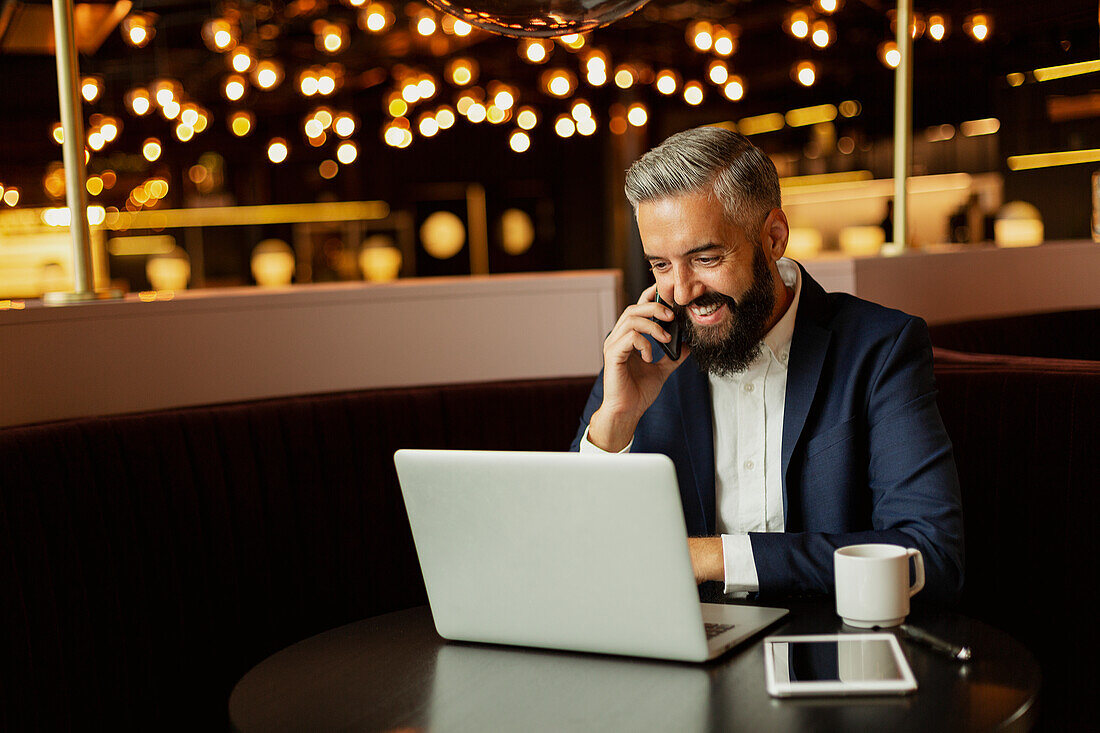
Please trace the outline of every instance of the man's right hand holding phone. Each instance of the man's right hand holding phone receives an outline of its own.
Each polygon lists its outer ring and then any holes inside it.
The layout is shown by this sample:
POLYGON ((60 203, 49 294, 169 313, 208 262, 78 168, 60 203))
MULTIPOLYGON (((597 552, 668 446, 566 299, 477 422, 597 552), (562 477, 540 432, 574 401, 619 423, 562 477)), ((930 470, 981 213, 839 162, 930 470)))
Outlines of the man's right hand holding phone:
POLYGON ((671 339, 670 334, 654 318, 670 326, 676 317, 672 308, 655 301, 658 288, 654 285, 644 291, 636 304, 630 306, 625 310, 604 343, 603 401, 589 422, 588 441, 607 452, 619 452, 630 443, 639 420, 656 398, 668 377, 683 362, 690 350, 683 345, 678 360, 672 360, 646 339, 645 334, 666 345, 671 339))

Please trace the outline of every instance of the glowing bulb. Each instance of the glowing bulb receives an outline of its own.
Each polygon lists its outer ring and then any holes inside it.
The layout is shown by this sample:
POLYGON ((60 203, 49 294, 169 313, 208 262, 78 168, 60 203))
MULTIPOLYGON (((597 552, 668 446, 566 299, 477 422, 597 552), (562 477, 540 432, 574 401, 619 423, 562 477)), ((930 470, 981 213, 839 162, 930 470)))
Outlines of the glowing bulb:
POLYGON ((675 93, 678 85, 676 75, 672 70, 663 70, 657 76, 655 84, 658 91, 666 96, 675 93))
POLYGON ((891 41, 887 41, 880 44, 878 51, 880 61, 889 68, 898 68, 901 58, 900 53, 895 42, 891 41))
POLYGON ((436 112, 435 119, 440 129, 444 130, 452 127, 456 119, 454 111, 452 111, 450 107, 443 106, 436 112))
POLYGON ((816 80, 816 69, 813 63, 806 61, 798 64, 796 68, 796 78, 799 83, 806 87, 812 86, 816 80))
POLYGON ((527 60, 533 63, 541 63, 547 60, 548 56, 547 47, 540 42, 532 40, 525 44, 524 54, 527 60))
POLYGON ((493 102, 494 105, 503 110, 510 110, 514 104, 514 97, 509 90, 505 89, 498 92, 494 95, 493 102))
POLYGON ((329 53, 336 53, 343 47, 343 39, 341 34, 335 26, 330 26, 328 30, 323 34, 322 41, 323 49, 329 53))
POLYGON ((248 50, 243 48, 239 48, 231 54, 230 63, 234 71, 241 73, 248 71, 252 66, 253 60, 248 50))
POLYGON ((232 114, 229 121, 230 128, 233 134, 239 137, 244 137, 250 133, 252 126, 252 117, 250 113, 243 111, 239 111, 232 114))
POLYGON ((477 102, 470 105, 466 113, 466 117, 470 122, 477 123, 484 122, 487 118, 487 110, 484 105, 477 102))
POLYGON ((267 156, 272 163, 279 164, 286 160, 289 150, 285 140, 278 138, 274 138, 269 143, 267 149, 267 156))
POLYGON ((381 32, 387 27, 388 21, 385 7, 381 5, 373 3, 367 7, 365 14, 365 20, 361 21, 368 31, 375 33, 381 32))
POLYGON ((684 100, 689 104, 695 106, 701 104, 704 98, 704 91, 701 84, 693 81, 685 85, 683 93, 684 100))
POLYGON ((258 63, 254 72, 254 79, 257 85, 266 90, 274 88, 281 80, 282 77, 281 68, 277 63, 271 60, 265 60, 258 63))
POLYGON ((305 134, 310 138, 314 138, 318 137, 324 133, 324 127, 320 121, 315 118, 311 118, 305 123, 304 128, 305 134))
POLYGON ((325 160, 319 165, 318 170, 321 177, 327 180, 333 178, 338 172, 338 166, 336 162, 331 160, 325 160))
POLYGON ((244 95, 246 89, 243 77, 233 75, 228 78, 225 84, 224 90, 224 95, 231 101, 236 101, 241 99, 244 95))
POLYGON ((118 128, 117 123, 112 120, 108 120, 103 123, 100 128, 101 133, 105 142, 111 142, 115 140, 119 131, 118 128))
POLYGON ((157 138, 147 138, 143 144, 142 153, 146 160, 151 162, 155 161, 160 157, 162 149, 160 142, 157 138))
POLYGON ((386 143, 393 147, 400 147, 407 131, 397 126, 391 125, 386 128, 384 134, 384 139, 386 143))
POLYGON ((64 143, 64 131, 59 121, 52 126, 51 131, 52 137, 58 145, 64 143))
POLYGON ((100 96, 102 89, 102 84, 96 77, 87 77, 83 79, 81 86, 81 92, 83 97, 88 103, 92 103, 100 96))
POLYGON ((346 141, 337 146, 336 157, 339 162, 346 165, 355 161, 358 154, 357 147, 354 142, 346 141))
POLYGON ((418 82, 410 82, 403 87, 401 93, 404 100, 411 104, 419 100, 420 98, 420 92, 418 82))
POLYGON ((138 47, 142 47, 146 42, 148 38, 148 31, 144 26, 134 25, 129 29, 128 39, 133 46, 138 47))
POLYGON ((790 16, 788 29, 790 33, 797 38, 806 38, 810 31, 810 26, 809 17, 805 11, 794 11, 790 16))
POLYGON ((97 151, 103 149, 105 142, 102 135, 99 131, 93 131, 89 133, 87 143, 90 148, 97 151))
POLYGON ((174 101, 174 90, 169 86, 165 85, 159 87, 156 92, 155 97, 157 104, 163 107, 164 106, 174 101))
POLYGON ((433 116, 429 114, 425 114, 418 120, 418 129, 421 135, 425 137, 431 137, 438 133, 439 129, 438 123, 433 116))
POLYGON ((85 185, 89 194, 93 196, 98 196, 103 190, 104 187, 102 178, 93 175, 88 178, 85 185))
POLYGON ((456 20, 454 26, 454 34, 457 36, 464 37, 468 35, 472 32, 472 26, 464 21, 460 20, 456 20))
POLYGON ((134 115, 142 116, 148 113, 151 107, 151 104, 148 92, 142 88, 137 88, 130 91, 127 95, 127 102, 134 115))
POLYGON ((524 130, 531 130, 538 124, 538 116, 534 109, 529 107, 524 107, 519 110, 516 118, 518 126, 524 130))
POLYGON ((300 77, 299 82, 299 89, 304 96, 312 96, 316 94, 318 90, 318 79, 311 73, 305 70, 300 77))
POLYGON ((596 132, 597 126, 596 121, 594 117, 589 116, 576 122, 577 131, 584 136, 590 136, 596 132))
POLYGON ((578 122, 584 119, 590 118, 594 115, 589 104, 582 100, 578 100, 573 106, 571 110, 571 116, 578 122))
POLYGON ((554 127, 556 134, 563 138, 571 137, 576 131, 576 124, 570 116, 562 114, 556 119, 554 127))
POLYGON ((3 193, 3 199, 4 203, 11 207, 15 207, 18 203, 20 198, 20 190, 16 187, 8 187, 3 193))
POLYGON ((181 122, 177 126, 175 131, 177 136, 180 141, 185 142, 190 140, 194 136, 195 132, 194 128, 181 122))
POLYGON ((940 15, 933 15, 929 17, 928 26, 928 34, 936 41, 942 41, 946 34, 947 29, 945 19, 940 15))
POLYGON ((694 35, 692 40, 694 46, 698 51, 705 52, 710 50, 713 45, 713 37, 710 31, 705 29, 699 29, 694 35))
POLYGON ((636 127, 640 127, 645 125, 648 119, 646 108, 641 103, 637 103, 630 106, 627 112, 627 119, 630 124, 636 127))
POLYGON ((970 35, 979 42, 983 41, 987 38, 990 31, 990 25, 988 16, 979 13, 971 16, 966 20, 965 27, 970 35))
POLYGON ((713 84, 720 85, 724 84, 727 80, 729 75, 727 66, 722 61, 715 61, 710 64, 708 71, 708 77, 713 84))
POLYGON ((200 115, 197 107, 188 103, 182 110, 180 114, 180 123, 189 127, 194 127, 197 123, 200 115))
POLYGON ((333 128, 337 135, 346 138, 355 132, 355 120, 349 115, 345 114, 341 114, 334 119, 333 128))
POLYGON ((813 24, 813 28, 811 36, 811 40, 814 45, 819 48, 825 48, 832 42, 832 34, 827 22, 819 20, 813 24))
POLYGON ((530 138, 525 132, 518 130, 512 133, 509 139, 509 145, 512 150, 517 153, 522 153, 527 151, 530 147, 530 138))
POLYGON ((426 76, 417 83, 417 87, 420 99, 430 99, 436 92, 436 86, 434 81, 430 76, 426 76))
POLYGON ((181 109, 181 105, 174 100, 173 100, 162 106, 162 113, 165 118, 171 120, 176 118, 180 113, 181 109))
POLYGON ((615 74, 614 79, 616 86, 622 89, 628 89, 633 85, 635 78, 633 71, 629 67, 623 66, 618 69, 615 74))
POLYGON ((719 34, 715 36, 713 47, 714 52, 721 56, 729 56, 734 52, 735 48, 734 40, 731 34, 727 31, 719 34))
POLYGON ((739 77, 731 76, 730 79, 723 88, 723 92, 727 98, 733 101, 738 101, 744 97, 744 86, 742 81, 739 77))
POLYGON ((330 73, 322 73, 317 80, 317 93, 326 96, 331 95, 336 90, 336 79, 334 74, 330 73))
POLYGON ((436 21, 430 13, 426 13, 418 19, 416 26, 417 33, 425 37, 431 36, 436 31, 437 27, 436 21))
POLYGON ((833 13, 838 9, 839 5, 838 0, 818 0, 817 4, 819 9, 824 13, 829 14, 833 13))

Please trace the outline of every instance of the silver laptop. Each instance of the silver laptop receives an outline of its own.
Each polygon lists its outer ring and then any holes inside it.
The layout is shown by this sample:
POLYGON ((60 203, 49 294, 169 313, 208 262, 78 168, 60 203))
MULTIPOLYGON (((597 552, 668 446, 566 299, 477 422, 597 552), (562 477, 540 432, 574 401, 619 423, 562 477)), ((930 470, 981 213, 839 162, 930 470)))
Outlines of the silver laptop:
POLYGON ((692 569, 674 465, 667 456, 650 454, 595 456, 570 453, 398 450, 395 462, 437 632, 446 639, 702 662, 720 654, 787 614, 787 609, 700 603, 692 569))

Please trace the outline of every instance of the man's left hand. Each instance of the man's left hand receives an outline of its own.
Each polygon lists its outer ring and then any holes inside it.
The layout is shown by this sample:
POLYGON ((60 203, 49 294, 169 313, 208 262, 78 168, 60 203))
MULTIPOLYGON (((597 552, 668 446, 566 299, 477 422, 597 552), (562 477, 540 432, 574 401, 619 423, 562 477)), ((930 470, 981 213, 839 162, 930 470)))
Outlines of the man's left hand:
POLYGON ((697 584, 707 581, 725 581, 723 546, 721 536, 713 537, 693 537, 688 539, 691 560, 697 584))

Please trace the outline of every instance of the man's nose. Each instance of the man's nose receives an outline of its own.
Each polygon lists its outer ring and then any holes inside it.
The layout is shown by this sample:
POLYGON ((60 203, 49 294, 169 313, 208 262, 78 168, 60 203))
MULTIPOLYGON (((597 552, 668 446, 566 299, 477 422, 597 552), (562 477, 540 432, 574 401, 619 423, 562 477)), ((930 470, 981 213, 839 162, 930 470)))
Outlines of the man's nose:
POLYGON ((674 277, 674 284, 673 299, 676 304, 680 306, 685 306, 689 304, 706 290, 696 278, 689 268, 682 267, 675 270, 674 277))

